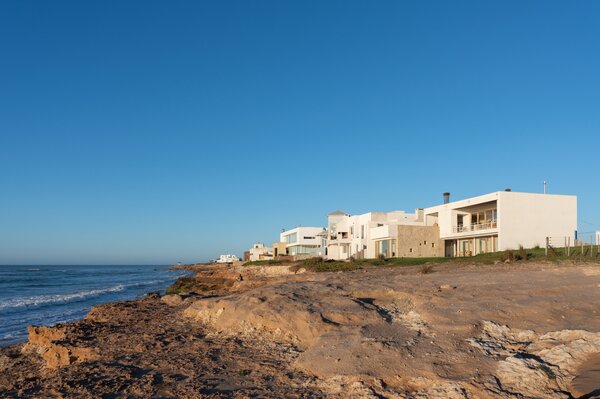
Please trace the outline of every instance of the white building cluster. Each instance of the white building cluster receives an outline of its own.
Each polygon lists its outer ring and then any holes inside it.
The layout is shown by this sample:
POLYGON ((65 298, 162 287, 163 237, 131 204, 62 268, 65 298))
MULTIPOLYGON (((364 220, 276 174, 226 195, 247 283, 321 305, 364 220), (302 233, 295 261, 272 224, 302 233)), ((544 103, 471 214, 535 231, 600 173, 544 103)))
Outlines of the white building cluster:
POLYGON ((298 227, 281 233, 278 242, 269 247, 257 243, 245 253, 244 260, 264 260, 285 257, 299 258, 318 257, 337 260, 385 257, 441 257, 468 256, 517 248, 521 246, 528 248, 545 245, 546 237, 574 237, 577 227, 577 196, 512 192, 504 190, 450 203, 450 194, 445 192, 442 205, 416 209, 413 214, 402 211, 385 212, 373 212, 357 215, 350 215, 338 210, 328 215, 327 227, 298 227))

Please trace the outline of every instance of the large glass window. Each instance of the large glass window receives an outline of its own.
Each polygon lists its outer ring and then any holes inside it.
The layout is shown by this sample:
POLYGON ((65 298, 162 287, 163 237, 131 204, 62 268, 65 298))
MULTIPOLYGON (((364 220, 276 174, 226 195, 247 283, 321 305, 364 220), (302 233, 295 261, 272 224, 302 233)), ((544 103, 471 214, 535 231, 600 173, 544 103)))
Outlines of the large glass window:
POLYGON ((396 241, 395 239, 391 239, 389 240, 381 240, 376 242, 376 256, 384 255, 387 258, 396 256, 396 241))
POLYGON ((296 243, 297 241, 297 233, 292 233, 285 236, 284 237, 284 242, 289 244, 296 243))
POLYGON ((497 208, 492 208, 490 209, 486 209, 479 211, 471 213, 471 224, 474 229, 488 228, 492 228, 496 227, 497 217, 497 208))
POLYGON ((291 255, 312 255, 317 253, 317 248, 318 247, 314 246, 295 245, 288 248, 288 254, 291 255))

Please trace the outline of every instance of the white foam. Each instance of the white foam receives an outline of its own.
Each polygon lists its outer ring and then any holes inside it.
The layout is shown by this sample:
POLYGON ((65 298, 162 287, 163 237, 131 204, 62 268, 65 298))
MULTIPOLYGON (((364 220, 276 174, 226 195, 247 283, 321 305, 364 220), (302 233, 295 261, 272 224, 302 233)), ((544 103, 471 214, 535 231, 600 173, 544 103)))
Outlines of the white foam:
POLYGON ((122 291, 125 289, 125 285, 120 284, 116 286, 104 289, 97 289, 85 291, 81 291, 69 294, 43 295, 12 299, 4 301, 0 301, 0 310, 5 309, 32 306, 38 306, 46 304, 70 302, 101 295, 106 293, 122 291))

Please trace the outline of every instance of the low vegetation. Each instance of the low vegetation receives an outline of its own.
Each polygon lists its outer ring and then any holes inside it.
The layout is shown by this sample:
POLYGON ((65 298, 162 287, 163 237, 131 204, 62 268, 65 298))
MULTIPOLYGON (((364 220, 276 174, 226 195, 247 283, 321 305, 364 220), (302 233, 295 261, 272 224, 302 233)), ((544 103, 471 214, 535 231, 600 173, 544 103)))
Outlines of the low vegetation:
POLYGON ((293 261, 288 259, 271 259, 269 260, 249 261, 245 262, 242 266, 263 265, 283 265, 293 263, 293 261))
POLYGON ((421 273, 426 274, 433 272, 433 265, 450 262, 488 265, 498 263, 513 263, 534 260, 581 260, 598 261, 600 257, 597 253, 597 246, 591 254, 589 245, 585 247, 571 247, 569 257, 565 248, 551 248, 547 257, 545 253, 545 248, 538 247, 527 249, 520 245, 519 249, 476 255, 477 256, 452 258, 446 257, 418 257, 386 258, 381 256, 374 259, 359 259, 351 258, 346 261, 340 261, 326 260, 320 257, 310 258, 294 262, 289 260, 275 260, 247 262, 243 265, 276 265, 295 264, 298 268, 302 267, 310 271, 321 272, 352 271, 366 267, 381 266, 393 267, 398 266, 422 266, 421 273))

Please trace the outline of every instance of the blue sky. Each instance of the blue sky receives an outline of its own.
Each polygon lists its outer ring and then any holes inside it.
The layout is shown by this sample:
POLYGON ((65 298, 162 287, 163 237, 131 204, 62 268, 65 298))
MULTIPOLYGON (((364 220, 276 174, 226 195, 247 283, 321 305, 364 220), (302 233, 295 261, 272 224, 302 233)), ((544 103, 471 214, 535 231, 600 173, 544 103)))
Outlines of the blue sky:
POLYGON ((579 231, 600 230, 600 200, 598 151, 600 143, 600 2, 528 1, 402 1, 243 1, 207 2, 100 1, 96 2, 0 2, 0 264, 163 264, 207 260, 221 253, 240 253, 254 242, 275 242, 281 229, 304 225, 325 225, 327 212, 338 208, 353 214, 370 211, 411 210, 440 203, 442 191, 452 191, 453 200, 511 187, 515 191, 541 192, 543 180, 548 180, 550 192, 579 195, 579 231))

